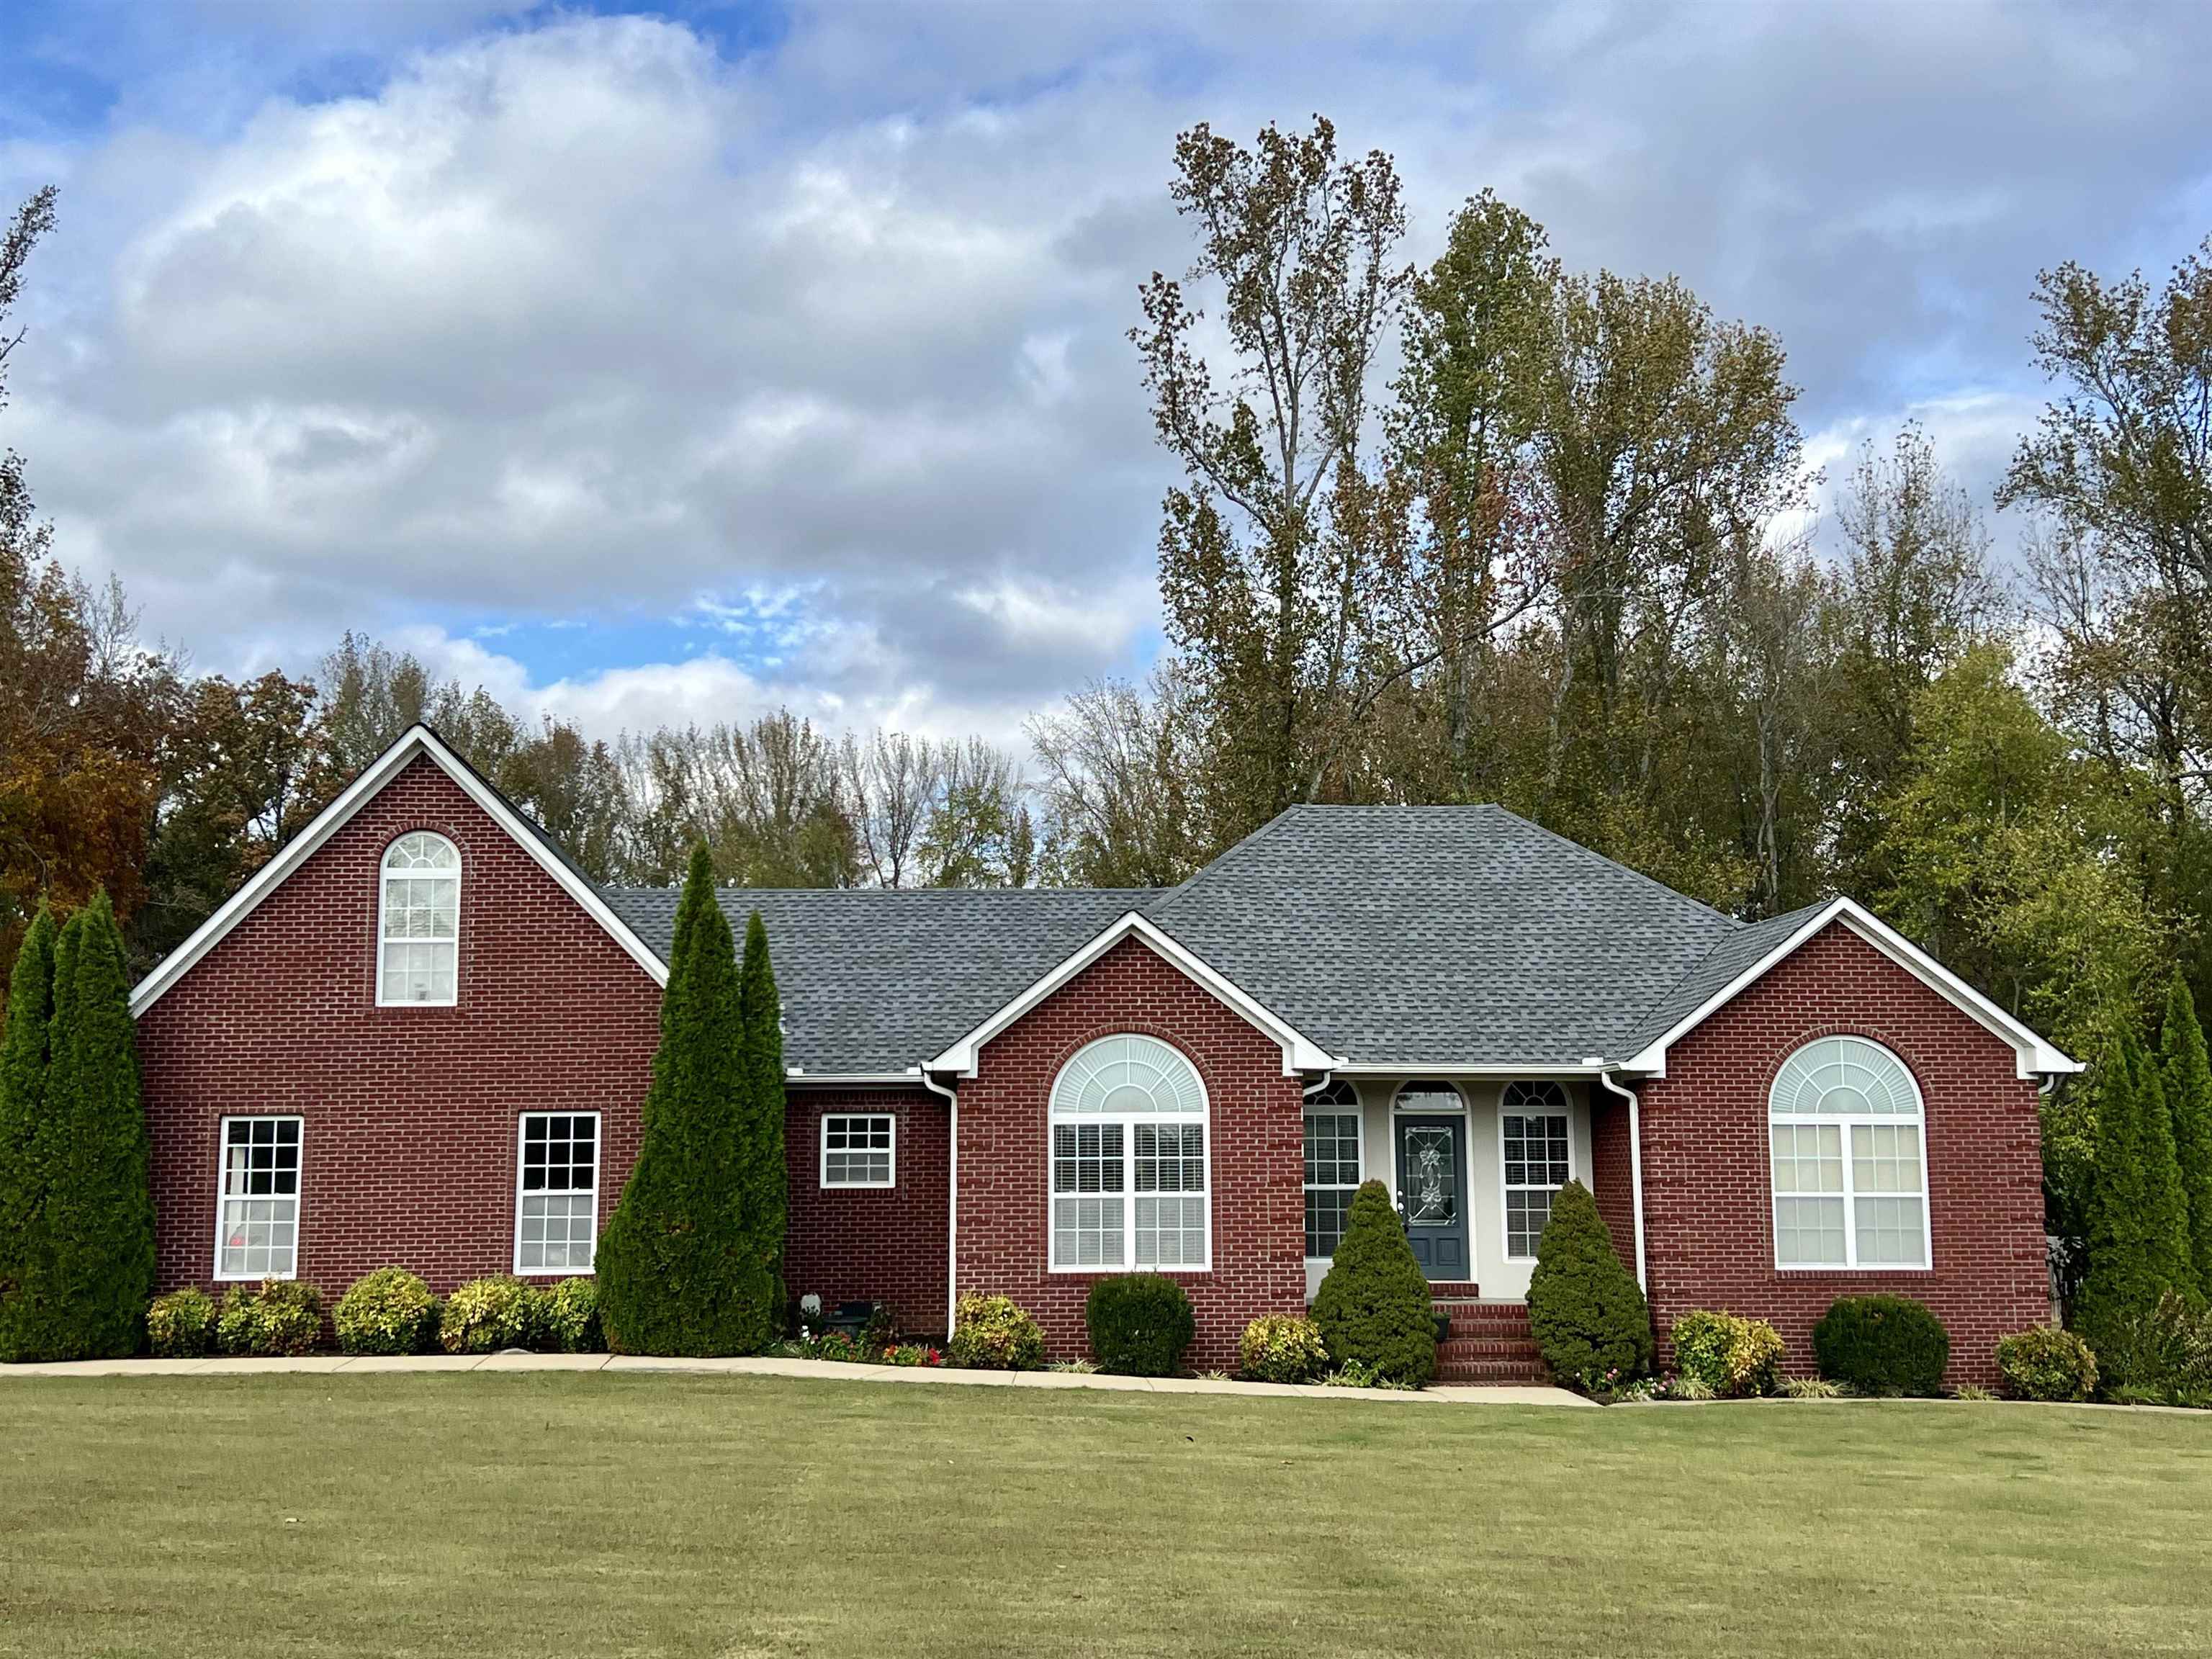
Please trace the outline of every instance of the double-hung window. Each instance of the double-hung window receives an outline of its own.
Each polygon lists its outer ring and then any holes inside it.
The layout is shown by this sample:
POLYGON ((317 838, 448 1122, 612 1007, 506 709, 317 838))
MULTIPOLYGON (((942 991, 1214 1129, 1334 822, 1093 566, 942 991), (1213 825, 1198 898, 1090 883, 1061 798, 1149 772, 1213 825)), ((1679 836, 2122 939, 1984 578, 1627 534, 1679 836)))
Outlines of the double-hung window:
POLYGON ((520 1121, 515 1271, 522 1274, 584 1273, 592 1271, 597 1226, 599 1119, 597 1113, 526 1113, 520 1121))
POLYGON ((1513 1259, 1533 1259, 1550 1215, 1553 1197, 1572 1176, 1567 1094, 1558 1082, 1515 1082, 1506 1085, 1501 1101, 1502 1153, 1507 1257, 1513 1259))
POLYGON ((433 832, 416 831, 402 836, 386 850, 381 866, 379 930, 378 1003, 387 1006, 451 1006, 456 1003, 461 859, 452 842, 433 832))
POLYGON ((1838 1036, 1819 1039, 1793 1053, 1778 1071, 1769 1097, 1776 1263, 1781 1268, 1924 1270, 1930 1263, 1930 1246, 1923 1154, 1924 1109, 1920 1092, 1908 1067, 1887 1048, 1862 1037, 1838 1036))
POLYGON ((825 1188, 887 1188, 895 1186, 896 1115, 890 1114, 825 1114, 821 1121, 820 1185, 825 1188))
POLYGON ((300 1212, 302 1120, 296 1116, 227 1117, 222 1124, 222 1158, 215 1276, 219 1280, 290 1279, 295 1276, 300 1212))
POLYGON ((1331 1260, 1343 1236, 1352 1200, 1359 1184, 1361 1121, 1358 1099, 1352 1085, 1340 1079, 1306 1099, 1304 1125, 1304 1170, 1306 1259, 1312 1261, 1331 1260))
POLYGON ((1050 1266, 1057 1271, 1106 1271, 1128 1268, 1203 1269, 1210 1265, 1210 1158, 1208 1109, 1205 1089, 1191 1061, 1172 1046, 1146 1036, 1123 1035, 1098 1039, 1075 1054, 1052 1086, 1049 1108, 1050 1266))

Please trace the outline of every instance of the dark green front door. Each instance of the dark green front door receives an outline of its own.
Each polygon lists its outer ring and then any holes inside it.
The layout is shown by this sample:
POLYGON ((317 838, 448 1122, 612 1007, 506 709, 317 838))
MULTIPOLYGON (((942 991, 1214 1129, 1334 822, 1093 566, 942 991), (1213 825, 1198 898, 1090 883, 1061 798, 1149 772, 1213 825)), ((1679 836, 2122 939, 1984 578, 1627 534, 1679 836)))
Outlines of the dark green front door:
POLYGON ((1415 1257, 1430 1280, 1467 1281, 1473 1278, 1470 1259, 1463 1118, 1457 1116, 1405 1116, 1395 1120, 1399 1205, 1415 1257))

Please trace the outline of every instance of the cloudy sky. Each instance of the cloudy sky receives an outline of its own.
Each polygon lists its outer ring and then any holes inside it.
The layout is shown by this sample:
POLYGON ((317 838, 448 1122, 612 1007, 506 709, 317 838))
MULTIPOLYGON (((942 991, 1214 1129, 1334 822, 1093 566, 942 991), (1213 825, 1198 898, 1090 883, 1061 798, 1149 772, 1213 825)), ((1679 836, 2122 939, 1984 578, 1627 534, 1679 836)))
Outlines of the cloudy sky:
POLYGON ((1784 338, 1814 455, 1828 461, 1916 416, 1983 496, 2045 394, 2027 350, 2034 272, 2062 259, 2161 272, 2212 230, 2212 7, 1571 5, 1553 9, 1368 5, 668 5, 648 15, 477 0, 12 0, 0 69, 0 191, 59 184, 61 228, 40 253, 1 438, 23 453, 67 560, 121 575, 152 629, 222 672, 308 665, 348 626, 411 645, 440 666, 594 727, 746 715, 780 701, 830 722, 1000 733, 1093 676, 1139 671, 1158 647, 1152 543, 1164 483, 1126 331, 1141 277, 1189 258, 1165 193, 1174 133, 1198 119, 1238 136, 1328 112, 1347 148, 1390 149, 1409 185, 1414 257, 1426 257, 1460 199, 1488 185, 1539 217, 1571 266, 1680 275, 1723 313, 1760 321, 1784 338))

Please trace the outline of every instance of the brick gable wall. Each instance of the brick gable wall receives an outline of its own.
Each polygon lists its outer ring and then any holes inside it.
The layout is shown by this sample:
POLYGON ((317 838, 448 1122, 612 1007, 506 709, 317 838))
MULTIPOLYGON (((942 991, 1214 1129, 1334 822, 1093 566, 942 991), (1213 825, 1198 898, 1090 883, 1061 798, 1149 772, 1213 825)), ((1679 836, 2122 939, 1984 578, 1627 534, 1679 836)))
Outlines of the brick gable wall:
POLYGON ((1039 1319, 1054 1358, 1087 1354, 1084 1300, 1100 1274, 1048 1272, 1048 1093, 1058 1072, 1083 1045, 1103 1036, 1136 1031, 1170 1042, 1192 1059, 1206 1088, 1210 1109, 1212 1269, 1176 1274, 1193 1302, 1198 1330, 1185 1364, 1195 1369, 1233 1368, 1243 1325, 1261 1313, 1304 1310, 1303 1082, 1283 1075, 1280 1048, 1140 943, 1125 939, 983 1048, 976 1077, 959 1084, 958 1276, 961 1291, 1006 1293, 1039 1319))
MULTIPOLYGON (((1773 1321, 1786 1340, 1790 1372, 1812 1372, 1811 1326, 1838 1295, 1887 1291, 1926 1302, 1947 1324, 1952 1340, 1950 1382, 1993 1383, 1996 1338, 2048 1318, 2037 1085, 2016 1079, 2013 1049, 1840 924, 1830 925, 1672 1048, 1666 1078, 1642 1085, 1646 1237, 1655 1322, 1662 1340, 1674 1318, 1692 1307, 1715 1308, 1773 1321), (1861 1035, 1887 1045, 1912 1069, 1923 1097, 1934 1266, 1927 1272, 1780 1272, 1774 1267, 1766 1098, 1776 1072, 1790 1053, 1816 1036, 1861 1035)), ((1620 1239, 1619 1198, 1606 1206, 1620 1239)))
POLYGON ((636 1155, 638 1115, 658 1037, 659 988, 546 872, 434 764, 418 758, 369 801, 159 1000, 137 1024, 152 1148, 161 1288, 211 1281, 221 1119, 228 1115, 292 1114, 304 1118, 299 1273, 334 1297, 362 1272, 393 1263, 422 1273, 437 1290, 513 1267, 518 1121, 524 1110, 599 1111, 603 1146, 599 1202, 603 1226, 636 1155), (458 1006, 379 1008, 374 1002, 379 872, 384 849, 402 832, 434 830, 456 844, 463 861, 458 1006))

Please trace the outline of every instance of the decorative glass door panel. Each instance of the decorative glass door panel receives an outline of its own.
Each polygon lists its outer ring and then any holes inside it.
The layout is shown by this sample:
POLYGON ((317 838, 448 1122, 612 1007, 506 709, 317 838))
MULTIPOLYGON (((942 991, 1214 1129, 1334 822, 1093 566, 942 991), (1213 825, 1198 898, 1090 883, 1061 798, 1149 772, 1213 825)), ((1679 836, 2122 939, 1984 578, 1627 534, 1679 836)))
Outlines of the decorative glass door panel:
POLYGON ((1396 1122, 1399 1205, 1414 1255, 1430 1279, 1462 1281, 1472 1279, 1467 1216, 1463 1118, 1400 1116, 1396 1122))

